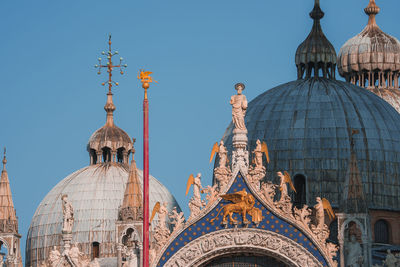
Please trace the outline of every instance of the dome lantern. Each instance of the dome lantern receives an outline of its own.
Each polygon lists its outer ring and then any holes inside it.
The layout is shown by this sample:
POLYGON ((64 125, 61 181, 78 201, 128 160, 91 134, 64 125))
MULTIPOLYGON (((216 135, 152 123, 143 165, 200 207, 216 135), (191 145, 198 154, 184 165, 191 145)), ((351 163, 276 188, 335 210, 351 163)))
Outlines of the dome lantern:
POLYGON ((338 68, 340 75, 349 82, 372 91, 386 100, 393 105, 392 102, 396 102, 395 108, 400 112, 400 100, 398 91, 399 87, 400 63, 400 42, 395 38, 383 32, 376 23, 376 16, 381 9, 376 5, 375 0, 370 0, 369 4, 364 10, 369 17, 368 23, 361 33, 347 41, 342 47, 338 56, 338 68), (394 99, 393 95, 398 95, 394 99), (392 91, 396 88, 396 92, 392 91))
POLYGON ((309 78, 313 76, 320 77, 320 71, 321 73, 321 77, 335 79, 336 57, 336 52, 333 46, 323 33, 320 23, 320 20, 324 17, 324 13, 321 9, 319 0, 315 0, 314 7, 310 14, 310 16, 314 21, 312 29, 305 41, 299 45, 296 52, 295 61, 297 67, 298 79, 309 78))

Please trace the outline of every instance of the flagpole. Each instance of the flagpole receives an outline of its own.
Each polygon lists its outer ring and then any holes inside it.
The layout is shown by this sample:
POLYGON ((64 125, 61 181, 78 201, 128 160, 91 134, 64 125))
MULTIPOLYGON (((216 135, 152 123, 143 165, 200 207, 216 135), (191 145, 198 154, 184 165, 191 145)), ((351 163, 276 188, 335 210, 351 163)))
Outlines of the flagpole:
POLYGON ((149 207, 149 144, 148 113, 149 105, 147 97, 147 88, 145 88, 143 83, 143 87, 145 90, 145 97, 143 101, 143 139, 144 137, 143 144, 143 186, 144 198, 143 234, 143 267, 149 267, 149 207))
POLYGON ((143 110, 143 203, 143 262, 142 267, 149 267, 149 251, 150 247, 149 236, 149 103, 147 95, 147 90, 152 82, 153 82, 152 77, 148 76, 152 73, 151 72, 147 72, 141 69, 137 78, 141 80, 144 91, 143 110))

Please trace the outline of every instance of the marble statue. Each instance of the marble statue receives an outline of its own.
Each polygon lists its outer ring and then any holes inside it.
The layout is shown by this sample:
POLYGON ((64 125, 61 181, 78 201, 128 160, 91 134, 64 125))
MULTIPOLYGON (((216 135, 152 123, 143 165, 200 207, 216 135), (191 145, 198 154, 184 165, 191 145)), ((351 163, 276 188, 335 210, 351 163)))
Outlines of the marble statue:
POLYGON ((399 265, 396 263, 400 263, 400 260, 397 259, 394 254, 391 253, 391 250, 387 250, 387 253, 386 258, 384 262, 385 266, 390 267, 396 267, 399 265))
POLYGON ((167 208, 168 204, 169 203, 165 202, 160 206, 158 213, 158 220, 159 218, 158 227, 160 227, 162 229, 167 229, 166 220, 166 218, 168 214, 168 210, 167 208))
POLYGON ((57 250, 56 246, 54 246, 52 251, 50 252, 49 257, 50 266, 52 267, 56 267, 58 264, 61 258, 61 255, 59 251, 57 250))
POLYGON ((128 259, 129 258, 128 260, 124 262, 123 267, 137 267, 138 265, 138 258, 137 253, 133 252, 135 251, 130 251, 127 255, 128 259))
POLYGON ((362 251, 362 249, 360 245, 357 241, 355 236, 351 234, 350 238, 350 242, 346 245, 346 267, 361 267, 361 263, 363 258, 362 251))
POLYGON ((202 188, 201 179, 201 173, 198 173, 194 179, 193 190, 193 194, 194 198, 199 199, 201 199, 201 192, 202 188))
POLYGON ((79 266, 81 265, 80 258, 83 254, 79 251, 79 249, 76 244, 73 244, 71 248, 68 253, 68 255, 71 260, 75 266, 79 266))
POLYGON ((220 142, 218 154, 219 158, 219 167, 222 168, 226 168, 227 162, 227 152, 228 152, 225 146, 224 147, 224 142, 221 140, 220 142))
POLYGON ((277 174, 280 179, 280 183, 279 187, 281 194, 280 200, 282 201, 286 199, 288 196, 287 179, 287 177, 281 172, 277 172, 277 174))
POLYGON ((264 168, 263 165, 263 153, 262 145, 259 139, 256 142, 256 147, 253 152, 255 156, 255 161, 254 159, 255 167, 256 169, 260 169, 264 168))
POLYGON ((63 195, 61 198, 62 202, 63 220, 63 226, 62 231, 66 233, 68 233, 72 232, 72 230, 74 219, 74 213, 72 205, 70 201, 68 201, 68 195, 63 195))
POLYGON ((182 228, 183 227, 185 218, 184 217, 184 213, 182 212, 178 213, 176 207, 174 207, 169 217, 171 220, 171 224, 173 224, 174 225, 173 230, 173 232, 182 228))
POLYGON ((317 204, 314 207, 314 208, 316 211, 316 221, 317 225, 316 225, 318 229, 322 229, 323 228, 325 224, 325 220, 324 207, 322 201, 320 197, 317 197, 316 200, 317 204))
POLYGON ((240 83, 239 83, 235 85, 235 89, 237 90, 237 95, 235 95, 231 96, 230 104, 232 105, 232 120, 235 126, 235 129, 246 131, 245 120, 244 120, 246 112, 248 105, 247 101, 246 96, 242 94, 242 92, 245 88, 244 84, 240 83))
POLYGON ((189 220, 193 218, 199 214, 201 209, 205 206, 205 202, 201 199, 201 195, 203 188, 202 189, 201 179, 201 175, 199 172, 195 177, 191 174, 187 182, 186 195, 187 195, 192 184, 193 186, 193 196, 189 201, 189 208, 191 212, 190 217, 189 215, 189 220))

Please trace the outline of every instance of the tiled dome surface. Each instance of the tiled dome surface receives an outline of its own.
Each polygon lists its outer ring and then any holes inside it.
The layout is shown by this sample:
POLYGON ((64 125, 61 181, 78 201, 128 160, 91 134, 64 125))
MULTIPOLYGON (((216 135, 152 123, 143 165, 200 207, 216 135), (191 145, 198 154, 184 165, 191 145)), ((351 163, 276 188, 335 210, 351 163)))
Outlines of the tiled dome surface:
MULTIPOLYGON (((60 197, 66 193, 74 208, 74 214, 75 220, 73 228, 73 238, 72 243, 79 243, 82 252, 89 256, 92 242, 99 242, 101 255, 108 257, 116 257, 115 238, 115 222, 118 218, 118 209, 122 202, 130 168, 126 165, 114 163, 104 163, 89 166, 76 171, 57 184, 46 196, 42 201, 34 214, 27 237, 26 256, 26 266, 36 266, 37 260, 42 261, 54 245, 59 247, 63 245, 61 233, 63 216, 60 197)), ((180 211, 179 206, 172 194, 155 178, 150 175, 150 206, 151 210, 157 201, 169 203, 170 211, 176 205, 180 211)), ((142 184, 142 171, 139 170, 139 177, 142 184)))
MULTIPOLYGON (((275 172, 286 170, 293 176, 298 173, 306 176, 307 202, 314 205, 316 196, 322 196, 328 198, 336 207, 342 194, 350 153, 350 142, 349 137, 352 128, 360 130, 360 134, 354 136, 355 140, 355 150, 368 203, 370 208, 396 210, 400 210, 400 115, 386 102, 372 93, 359 87, 344 82, 319 78, 314 78, 306 80, 300 80, 281 85, 265 92, 250 102, 246 116, 246 123, 248 131, 249 149, 253 150, 257 139, 267 141, 271 161, 267 168, 268 179, 276 179, 275 172)), ((223 139, 228 148, 232 150, 232 134, 233 126, 231 122, 225 133, 223 139)))

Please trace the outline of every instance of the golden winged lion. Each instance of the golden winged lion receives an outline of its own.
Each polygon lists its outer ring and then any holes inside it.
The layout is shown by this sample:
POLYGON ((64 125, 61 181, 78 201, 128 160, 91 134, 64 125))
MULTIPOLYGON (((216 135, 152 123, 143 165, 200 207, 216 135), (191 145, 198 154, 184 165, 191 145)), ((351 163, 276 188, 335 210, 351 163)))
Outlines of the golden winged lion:
POLYGON ((225 200, 233 202, 228 204, 221 208, 215 218, 211 219, 210 222, 213 222, 219 215, 223 210, 223 216, 222 223, 225 224, 227 223, 228 215, 231 223, 237 223, 238 221, 233 218, 233 214, 237 213, 241 215, 244 224, 248 224, 250 223, 247 219, 247 213, 252 217, 252 222, 258 224, 262 219, 262 214, 260 209, 254 207, 255 203, 255 199, 252 195, 247 193, 245 189, 236 193, 228 194, 220 196, 225 200))

